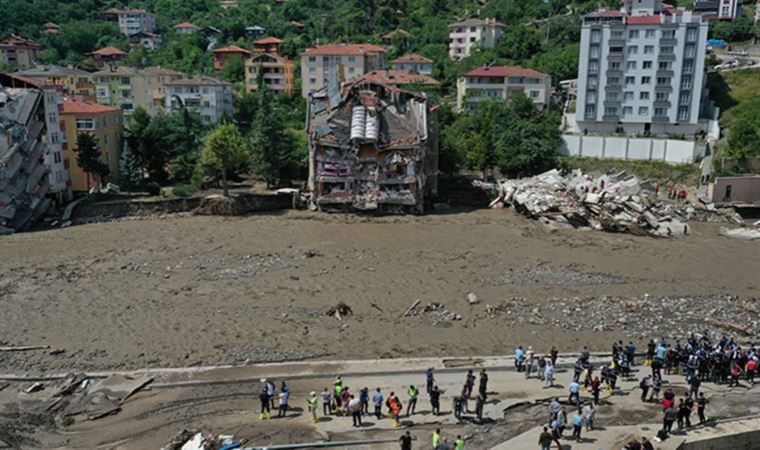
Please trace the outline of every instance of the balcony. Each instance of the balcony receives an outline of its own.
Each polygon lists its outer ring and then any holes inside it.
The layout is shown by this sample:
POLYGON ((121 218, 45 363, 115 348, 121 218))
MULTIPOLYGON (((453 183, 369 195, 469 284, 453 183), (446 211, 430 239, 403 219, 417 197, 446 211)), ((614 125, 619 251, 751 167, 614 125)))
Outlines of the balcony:
POLYGON ((678 40, 674 38, 661 38, 659 41, 659 45, 662 46, 670 46, 674 47, 678 44, 678 40))
POLYGON ((662 53, 658 55, 658 60, 661 61, 675 61, 676 59, 676 55, 672 53, 668 54, 662 54, 662 53))
POLYGON ((623 47, 627 44, 624 38, 610 38, 608 42, 608 46, 610 47, 617 46, 623 47))
POLYGON ((623 62, 624 58, 624 54, 622 53, 609 53, 608 56, 608 61, 610 61, 623 62))
POLYGON ((658 85, 654 87, 656 93, 657 92, 671 92, 673 91, 673 87, 670 85, 658 85))
POLYGON ((662 107, 668 109, 671 107, 671 102, 668 100, 655 100, 653 104, 655 108, 656 107, 662 107))
POLYGON ((605 87, 605 91, 608 92, 622 92, 622 88, 623 88, 622 84, 617 84, 611 85, 613 84, 607 84, 605 87))
POLYGON ((669 123, 670 121, 669 117, 667 116, 653 116, 652 118, 652 122, 661 123, 669 123))
POLYGON ((623 73, 622 69, 608 69, 606 72, 606 76, 609 77, 618 77, 622 78, 623 77, 623 73))
POLYGON ((607 122, 613 122, 617 123, 619 120, 620 116, 616 114, 612 115, 608 114, 604 114, 602 117, 602 121, 607 122))
POLYGON ((605 100, 602 104, 606 107, 620 107, 622 102, 619 100, 605 100))
POLYGON ((656 72, 656 77, 665 77, 670 78, 674 77, 674 71, 670 70, 659 70, 659 68, 656 72))

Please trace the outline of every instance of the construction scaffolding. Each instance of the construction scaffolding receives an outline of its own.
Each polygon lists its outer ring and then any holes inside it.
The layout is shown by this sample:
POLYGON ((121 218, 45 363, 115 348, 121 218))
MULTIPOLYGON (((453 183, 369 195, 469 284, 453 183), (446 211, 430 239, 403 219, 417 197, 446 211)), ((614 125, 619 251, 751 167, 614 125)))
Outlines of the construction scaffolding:
POLYGON ((371 211, 393 213, 423 213, 426 197, 437 195, 437 174, 438 156, 436 126, 433 112, 424 94, 415 93, 377 82, 360 80, 338 89, 334 82, 325 89, 309 94, 307 128, 309 139, 309 189, 311 194, 310 207, 323 211, 371 211))

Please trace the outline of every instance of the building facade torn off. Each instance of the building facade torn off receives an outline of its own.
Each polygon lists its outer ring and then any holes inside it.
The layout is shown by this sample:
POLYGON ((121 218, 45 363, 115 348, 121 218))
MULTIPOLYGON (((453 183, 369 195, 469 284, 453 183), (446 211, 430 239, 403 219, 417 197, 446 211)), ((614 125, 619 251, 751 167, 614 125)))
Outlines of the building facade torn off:
POLYGON ((434 111, 423 94, 408 91, 378 82, 359 80, 338 90, 336 83, 309 95, 307 119, 307 130, 309 137, 309 189, 311 193, 311 207, 323 211, 368 211, 394 213, 423 213, 425 199, 437 195, 438 148, 437 129, 434 111))
POLYGON ((0 231, 12 230, 17 231, 27 228, 33 221, 47 210, 52 201, 45 197, 50 187, 45 159, 48 152, 46 140, 46 124, 44 94, 40 89, 0 87, 0 231))

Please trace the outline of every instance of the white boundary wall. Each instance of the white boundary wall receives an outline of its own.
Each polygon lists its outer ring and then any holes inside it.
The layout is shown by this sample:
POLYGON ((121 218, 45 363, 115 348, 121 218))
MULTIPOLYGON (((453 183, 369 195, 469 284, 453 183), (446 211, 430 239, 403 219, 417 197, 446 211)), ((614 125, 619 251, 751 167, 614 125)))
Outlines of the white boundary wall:
POLYGON ((643 160, 662 161, 673 164, 686 163, 692 163, 706 155, 706 144, 700 142, 669 139, 621 137, 585 136, 574 134, 563 134, 563 143, 560 148, 560 155, 565 156, 630 160, 643 160))

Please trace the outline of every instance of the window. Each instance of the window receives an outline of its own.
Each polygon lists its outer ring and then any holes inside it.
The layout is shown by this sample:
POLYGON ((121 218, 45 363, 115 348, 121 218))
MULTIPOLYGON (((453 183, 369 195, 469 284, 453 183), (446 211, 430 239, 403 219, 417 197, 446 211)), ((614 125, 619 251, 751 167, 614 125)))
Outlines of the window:
POLYGON ((57 115, 56 113, 48 113, 48 121, 53 124, 56 123, 57 115))
POLYGON ((353 67, 349 67, 348 71, 349 71, 350 74, 354 74, 355 72, 355 68, 353 67))
POLYGON ((688 120, 689 116, 689 110, 687 106, 680 106, 678 109, 678 119, 681 120, 688 120))
POLYGON ((587 117, 591 116, 592 118, 595 114, 595 106, 591 105, 587 105, 585 109, 585 114, 587 117))
POLYGON ((647 115, 649 114, 648 109, 648 107, 642 106, 644 107, 639 107, 638 111, 638 115, 643 116, 647 115))
POLYGON ((614 101, 619 101, 619 94, 616 92, 611 92, 607 94, 607 100, 614 101))
POLYGON ((687 58, 691 58, 695 57, 696 53, 696 48, 694 44, 686 44, 685 49, 685 57, 687 58))
POLYGON ((675 30, 663 30, 661 35, 662 39, 675 39, 675 30))
POLYGON ((348 62, 354 62, 356 61, 356 57, 354 56, 348 56, 348 62))
POLYGON ((634 92, 630 91, 626 91, 625 93, 624 91, 624 100, 626 101, 630 101, 634 100, 634 92))
POLYGON ((589 63, 589 67, 588 69, 589 73, 597 73, 599 68, 599 64, 598 61, 592 61, 590 62, 589 63))
POLYGON ((58 132, 51 132, 50 137, 50 139, 51 143, 55 144, 59 143, 60 139, 60 136, 58 132))
POLYGON ((658 70, 670 70, 670 63, 668 62, 659 62, 658 65, 658 70))
POLYGON ((476 42, 476 38, 474 37, 470 37, 470 41, 471 43, 476 42))
POLYGON ((108 119, 107 117, 103 117, 102 122, 102 124, 104 128, 108 126, 108 119))
POLYGON ((697 40, 698 32, 699 31, 695 28, 688 28, 686 34, 686 40, 689 42, 693 42, 697 40))
POLYGON ((615 46, 617 47, 610 47, 609 52, 612 54, 622 54, 623 52, 623 47, 619 46, 615 46))
POLYGON ((605 107, 605 115, 617 115, 617 107, 605 107))
POLYGON ((125 84, 125 85, 130 83, 130 81, 128 77, 122 77, 121 80, 121 84, 125 84))
POLYGON ((316 62, 316 57, 314 56, 309 56, 308 61, 311 62, 316 62))
POLYGON ((635 61, 628 61, 626 64, 626 70, 632 71, 630 70, 636 70, 637 66, 637 62, 635 61))
POLYGON ((644 37, 648 38, 646 39, 650 39, 654 38, 654 35, 655 31, 653 30, 646 30, 645 34, 644 32, 644 37))
POLYGON ((591 33, 591 42, 594 43, 600 43, 601 41, 601 37, 602 35, 601 30, 592 30, 591 33))
POLYGON ((622 39, 623 37, 623 31, 621 30, 613 30, 611 33, 611 38, 614 39, 622 39))
POLYGON ((609 65, 610 70, 620 70, 621 64, 620 62, 610 62, 609 65))
POLYGON ((674 47, 670 46, 664 46, 660 48, 660 53, 664 55, 672 55, 674 52, 674 47))
POLYGON ((661 107, 656 107, 654 110, 654 115, 657 116, 664 116, 665 114, 665 109, 661 107))
POLYGON ((636 55, 638 52, 638 46, 634 46, 636 45, 632 46, 628 46, 627 49, 627 54, 630 55, 636 55))
POLYGON ((104 143, 105 145, 109 144, 110 140, 108 135, 105 135, 104 138, 104 143))
POLYGON ((600 47, 597 45, 592 45, 590 48, 590 57, 593 58, 599 58, 600 54, 600 47))
POLYGON ((681 89, 690 89, 692 85, 692 80, 691 76, 683 76, 681 82, 681 89))
POLYGON ((633 107, 629 106, 624 106, 622 112, 624 117, 625 116, 629 116, 633 115, 633 107))
POLYGON ((647 85, 651 83, 651 77, 647 76, 642 76, 641 79, 641 84, 643 85, 647 85))
POLYGON ((205 99, 202 103, 202 106, 205 108, 209 108, 211 106, 210 101, 206 100, 205 99))
POLYGON ((654 46, 652 45, 645 45, 644 48, 644 53, 645 55, 649 55, 654 54, 654 46))
POLYGON ((597 81, 598 83, 597 77, 593 76, 592 76, 588 78, 588 87, 591 88, 596 88, 597 86, 597 81))
POLYGON ((107 91, 104 89, 98 89, 97 92, 97 97, 102 97, 100 98, 107 97, 107 91))
POLYGON ((639 100, 649 100, 649 92, 640 92, 639 100))
POLYGON ((679 103, 681 105, 688 105, 690 101, 690 96, 691 98, 690 92, 686 91, 687 92, 682 92, 680 96, 679 103))
POLYGON ((470 32, 474 32, 472 33, 476 32, 476 27, 472 26, 474 27, 470 27, 470 32))
POLYGON ((644 61, 643 64, 643 69, 651 69, 652 67, 652 61, 644 61))
POLYGON ((631 76, 627 76, 626 78, 625 76, 625 84, 626 86, 630 86, 635 85, 635 77, 631 76))
POLYGON ((668 77, 658 77, 656 83, 657 86, 670 86, 670 78, 668 77))
POLYGON ((591 104, 596 103, 596 92, 594 91, 588 91, 586 95, 586 103, 590 103, 591 104))
POLYGON ((630 39, 634 39, 639 37, 639 30, 629 30, 629 37, 630 39))
POLYGON ((683 73, 687 74, 691 74, 693 71, 693 60, 685 60, 683 64, 683 73))
POLYGON ((87 118, 85 119, 77 119, 76 122, 76 126, 77 130, 94 130, 96 129, 95 120, 91 118, 87 118))
POLYGON ((61 152, 57 151, 53 153, 54 159, 54 163, 56 164, 61 163, 62 159, 61 154, 61 152))
POLYGON ((317 82, 316 78, 310 78, 309 81, 310 84, 315 84, 317 82))
POLYGON ((657 94, 656 92, 656 101, 668 101, 669 99, 669 93, 658 92, 657 94))
POLYGON ((539 95, 539 91, 537 90, 531 90, 530 93, 530 97, 533 99, 538 99, 539 95))
POLYGON ((612 86, 614 86, 619 85, 620 81, 621 80, 617 77, 609 77, 608 80, 608 84, 612 86))
POLYGON ((308 69, 308 73, 313 74, 311 73, 316 73, 316 68, 314 67, 309 67, 308 69))

